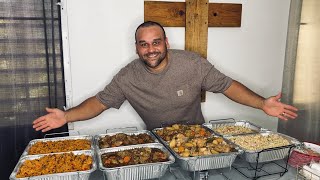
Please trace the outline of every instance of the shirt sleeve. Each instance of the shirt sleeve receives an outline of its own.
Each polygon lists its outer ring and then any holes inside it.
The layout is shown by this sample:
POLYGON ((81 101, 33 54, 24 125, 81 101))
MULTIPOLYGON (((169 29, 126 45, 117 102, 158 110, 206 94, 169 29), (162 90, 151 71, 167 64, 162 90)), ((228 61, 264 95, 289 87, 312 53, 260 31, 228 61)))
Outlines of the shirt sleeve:
POLYGON ((121 88, 120 88, 121 78, 119 78, 119 74, 117 74, 107 86, 103 90, 98 93, 97 92, 96 98, 103 104, 107 107, 110 108, 114 108, 119 109, 120 107, 126 99, 124 94, 121 88))
POLYGON ((207 60, 203 58, 201 58, 201 72, 203 77, 202 88, 203 90, 215 93, 221 93, 228 89, 230 86, 233 80, 233 79, 229 77, 222 73, 217 69, 207 60))

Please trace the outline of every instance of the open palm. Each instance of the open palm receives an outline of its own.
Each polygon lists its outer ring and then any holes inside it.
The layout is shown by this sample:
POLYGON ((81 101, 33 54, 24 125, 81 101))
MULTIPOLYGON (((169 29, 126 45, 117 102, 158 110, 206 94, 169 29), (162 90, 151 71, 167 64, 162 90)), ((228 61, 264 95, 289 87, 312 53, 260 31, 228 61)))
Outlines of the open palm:
POLYGON ((52 129, 58 128, 62 126, 67 123, 65 116, 65 112, 59 109, 56 109, 46 108, 46 111, 49 113, 36 119, 33 123, 33 129, 34 127, 36 131, 42 130, 43 133, 52 129))
POLYGON ((288 118, 293 119, 294 119, 297 117, 297 113, 296 112, 298 109, 290 105, 285 104, 279 101, 281 97, 281 93, 278 94, 278 95, 270 97, 264 101, 264 105, 262 109, 265 113, 271 116, 277 117, 283 120, 288 120, 288 118))

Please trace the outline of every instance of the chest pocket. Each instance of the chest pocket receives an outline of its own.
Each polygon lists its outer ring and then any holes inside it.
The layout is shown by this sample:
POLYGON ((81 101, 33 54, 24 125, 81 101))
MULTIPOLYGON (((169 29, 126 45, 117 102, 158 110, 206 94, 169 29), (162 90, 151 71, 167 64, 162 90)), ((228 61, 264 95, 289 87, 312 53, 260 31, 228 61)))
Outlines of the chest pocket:
POLYGON ((170 89, 169 96, 167 97, 171 99, 169 100, 171 107, 176 108, 182 108, 188 106, 190 106, 190 104, 195 102, 196 94, 192 88, 192 86, 188 84, 184 84, 182 85, 173 85, 170 89))

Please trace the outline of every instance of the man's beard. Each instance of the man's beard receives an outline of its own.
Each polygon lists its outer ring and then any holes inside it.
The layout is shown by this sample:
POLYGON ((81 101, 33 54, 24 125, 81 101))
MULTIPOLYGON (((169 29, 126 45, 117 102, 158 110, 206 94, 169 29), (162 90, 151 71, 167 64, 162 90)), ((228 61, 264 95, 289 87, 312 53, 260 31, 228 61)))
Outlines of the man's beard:
POLYGON ((163 53, 159 52, 154 52, 143 55, 140 55, 140 59, 144 62, 145 65, 151 68, 155 68, 160 65, 162 61, 166 58, 167 54, 167 49, 166 47, 163 53), (160 55, 156 60, 153 60, 153 63, 151 63, 148 61, 148 57, 153 54, 160 55))

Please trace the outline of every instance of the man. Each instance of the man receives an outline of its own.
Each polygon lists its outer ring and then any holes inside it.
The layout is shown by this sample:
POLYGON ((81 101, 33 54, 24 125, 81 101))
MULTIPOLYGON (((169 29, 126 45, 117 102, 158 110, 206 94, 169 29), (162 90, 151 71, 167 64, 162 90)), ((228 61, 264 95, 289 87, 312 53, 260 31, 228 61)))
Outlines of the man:
POLYGON ((253 92, 243 85, 220 72, 207 60, 195 53, 181 50, 171 50, 164 30, 162 26, 155 22, 148 21, 140 25, 137 29, 135 34, 136 42, 136 52, 140 58, 133 61, 123 68, 104 89, 95 96, 89 98, 79 105, 64 112, 58 109, 54 109, 46 108, 48 114, 38 118, 33 122, 33 126, 37 131, 41 130, 44 132, 60 127, 68 122, 78 121, 93 118, 109 108, 120 108, 121 104, 126 100, 130 103, 140 116, 149 130, 159 127, 163 124, 169 124, 176 121, 186 121, 199 124, 204 123, 204 118, 201 111, 201 89, 216 93, 222 93, 233 101, 255 108, 263 110, 268 115, 277 117, 284 120, 297 118, 295 107, 279 102, 280 94, 266 99, 253 92))

